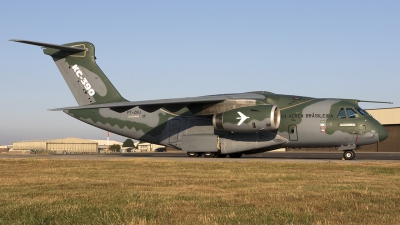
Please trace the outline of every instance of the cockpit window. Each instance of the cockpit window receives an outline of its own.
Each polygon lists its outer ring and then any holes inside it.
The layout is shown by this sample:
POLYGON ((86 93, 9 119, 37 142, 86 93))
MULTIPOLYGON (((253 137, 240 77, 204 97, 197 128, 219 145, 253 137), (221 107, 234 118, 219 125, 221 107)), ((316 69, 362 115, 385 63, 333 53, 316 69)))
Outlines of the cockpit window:
POLYGON ((368 115, 368 113, 364 110, 361 108, 356 108, 357 111, 362 115, 368 115))
POLYGON ((343 108, 341 108, 339 112, 337 117, 341 119, 347 118, 346 117, 346 116, 345 112, 343 108))
POLYGON ((346 110, 348 118, 358 118, 359 116, 355 110, 351 108, 346 108, 346 110))

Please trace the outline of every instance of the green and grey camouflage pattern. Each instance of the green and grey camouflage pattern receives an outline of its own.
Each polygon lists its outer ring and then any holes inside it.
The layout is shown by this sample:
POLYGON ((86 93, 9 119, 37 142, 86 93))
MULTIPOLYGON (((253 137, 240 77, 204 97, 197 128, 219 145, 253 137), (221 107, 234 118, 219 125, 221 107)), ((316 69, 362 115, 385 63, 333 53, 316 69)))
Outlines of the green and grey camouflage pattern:
POLYGON ((52 57, 75 98, 79 106, 62 108, 53 110, 60 110, 77 119, 94 126, 120 135, 139 140, 168 146, 187 151, 189 156, 196 157, 203 155, 207 157, 239 157, 243 154, 253 154, 286 147, 294 148, 311 147, 338 147, 338 150, 344 150, 344 159, 352 159, 356 156, 353 150, 359 146, 371 144, 385 140, 388 136, 387 132, 383 126, 357 105, 360 100, 315 98, 287 95, 283 95, 262 91, 234 94, 215 95, 186 98, 153 100, 131 102, 122 97, 95 62, 95 46, 89 42, 78 42, 61 45, 57 45, 23 40, 11 40, 17 42, 45 47, 44 53, 52 57))

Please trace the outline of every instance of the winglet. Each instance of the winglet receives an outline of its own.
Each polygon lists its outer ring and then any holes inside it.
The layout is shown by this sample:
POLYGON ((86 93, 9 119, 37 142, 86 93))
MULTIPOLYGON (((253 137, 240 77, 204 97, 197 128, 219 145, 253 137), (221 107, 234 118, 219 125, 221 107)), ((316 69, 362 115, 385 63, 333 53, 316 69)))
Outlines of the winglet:
POLYGON ((43 47, 56 49, 69 52, 77 52, 86 51, 89 49, 85 48, 77 47, 73 47, 69 46, 52 44, 39 42, 32 41, 26 40, 12 39, 8 41, 10 41, 17 42, 34 45, 43 47))

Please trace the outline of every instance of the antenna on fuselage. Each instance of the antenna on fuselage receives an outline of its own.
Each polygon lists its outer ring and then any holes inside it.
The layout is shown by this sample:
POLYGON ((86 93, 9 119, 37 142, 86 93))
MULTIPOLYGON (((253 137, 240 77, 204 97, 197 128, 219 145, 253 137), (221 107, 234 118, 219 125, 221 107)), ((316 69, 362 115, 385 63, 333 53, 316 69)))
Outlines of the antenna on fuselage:
POLYGON ((359 100, 355 100, 358 102, 374 103, 380 103, 389 104, 393 104, 393 102, 389 102, 375 101, 371 101, 359 100))

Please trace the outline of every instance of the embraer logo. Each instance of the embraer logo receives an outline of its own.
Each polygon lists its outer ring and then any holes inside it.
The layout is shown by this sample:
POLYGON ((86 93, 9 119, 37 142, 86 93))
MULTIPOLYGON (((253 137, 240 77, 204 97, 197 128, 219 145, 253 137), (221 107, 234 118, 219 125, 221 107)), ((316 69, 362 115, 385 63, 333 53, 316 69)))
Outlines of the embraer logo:
POLYGON ((78 67, 76 63, 75 65, 71 67, 74 71, 77 77, 81 79, 80 80, 82 84, 85 88, 86 89, 88 94, 91 96, 92 96, 96 93, 95 92, 91 87, 90 83, 88 82, 86 78, 83 77, 83 74, 79 67, 78 67))
POLYGON ((237 125, 239 126, 248 118, 250 117, 245 116, 243 113, 239 112, 238 113, 240 117, 235 118, 238 119, 240 119, 239 123, 237 125))

